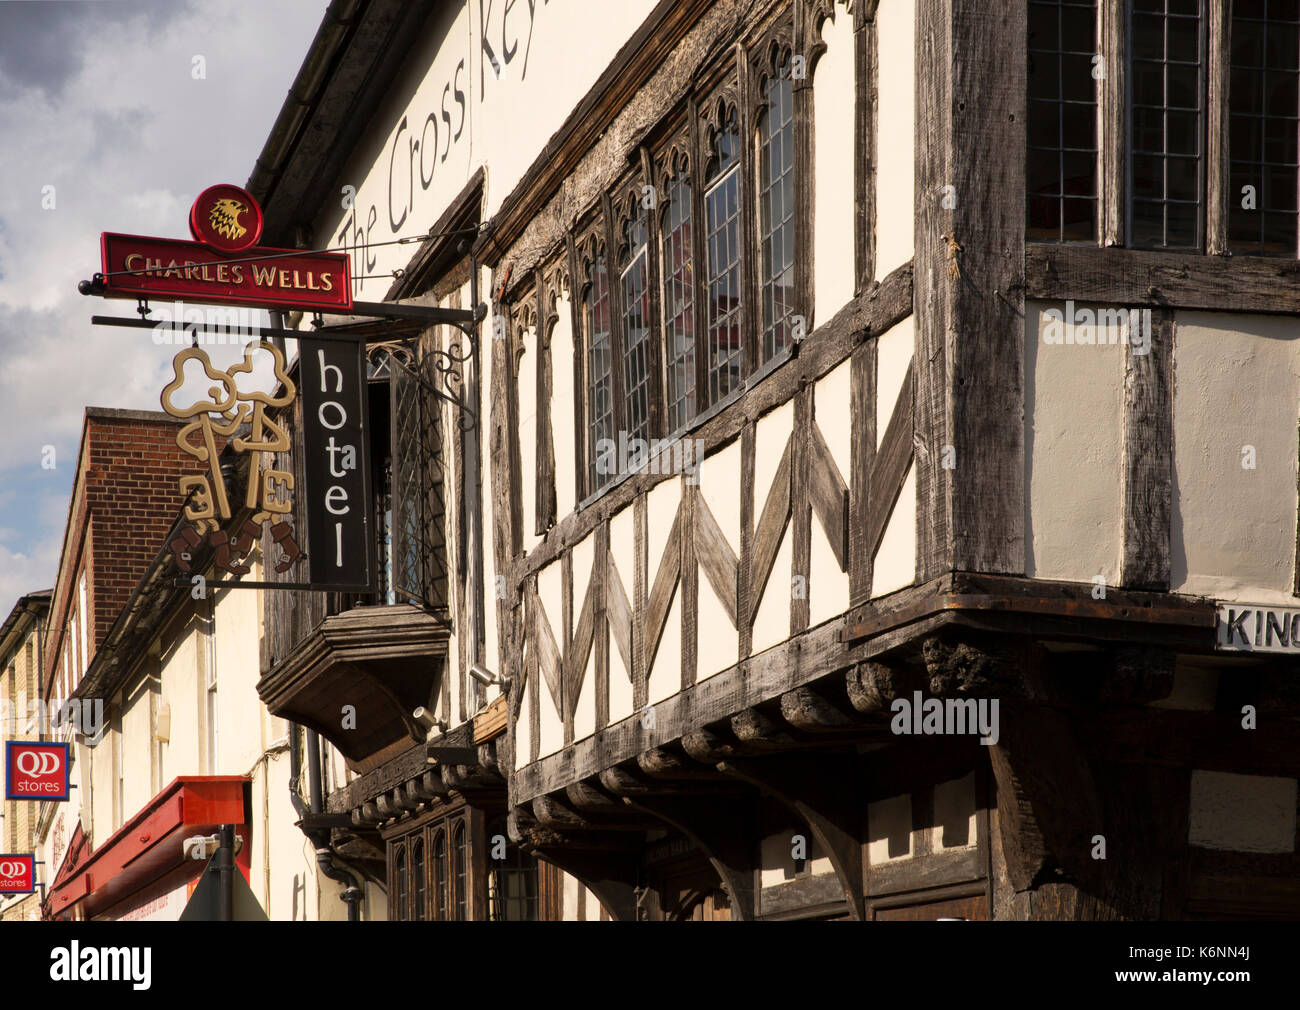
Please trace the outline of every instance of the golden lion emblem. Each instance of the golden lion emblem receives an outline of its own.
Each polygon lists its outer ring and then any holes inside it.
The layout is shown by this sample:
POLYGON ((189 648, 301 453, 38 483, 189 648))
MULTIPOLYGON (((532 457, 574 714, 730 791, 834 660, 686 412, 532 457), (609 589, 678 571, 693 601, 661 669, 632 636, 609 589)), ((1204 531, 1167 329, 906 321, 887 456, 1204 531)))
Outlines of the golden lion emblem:
POLYGON ((216 233, 232 241, 242 238, 247 233, 247 228, 238 223, 238 217, 249 209, 246 204, 232 198, 221 198, 214 203, 209 213, 209 224, 216 233))

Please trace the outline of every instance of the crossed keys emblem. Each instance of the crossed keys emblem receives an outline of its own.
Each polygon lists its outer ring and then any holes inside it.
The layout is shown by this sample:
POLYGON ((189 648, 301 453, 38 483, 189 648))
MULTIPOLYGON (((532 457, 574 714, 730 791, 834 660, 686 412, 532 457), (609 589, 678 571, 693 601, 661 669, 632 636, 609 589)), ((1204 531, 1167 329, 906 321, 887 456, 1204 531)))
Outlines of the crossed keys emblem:
MULTIPOLYGON (((298 391, 287 373, 282 353, 274 344, 259 340, 246 345, 243 360, 224 371, 214 367, 204 349, 196 346, 180 351, 173 360, 174 379, 163 389, 160 399, 164 412, 185 422, 175 437, 178 447, 206 467, 206 472, 181 476, 178 490, 191 499, 183 514, 193 523, 169 544, 182 571, 189 573, 192 552, 206 540, 214 549, 217 568, 236 574, 246 574, 251 566, 241 560, 248 554, 267 520, 287 515, 291 511, 294 474, 274 468, 273 453, 290 451, 289 433, 268 414, 268 408, 282 408, 292 403, 298 391), (232 515, 216 443, 218 438, 229 438, 236 452, 252 454, 244 507, 255 510, 234 539, 222 526, 232 515), (281 395, 239 387, 251 377, 256 354, 270 352, 281 395), (182 391, 191 394, 181 399, 189 405, 179 407, 174 399, 182 391), (246 435, 234 437, 246 422, 250 427, 246 435)), ((272 538, 283 554, 274 570, 284 572, 304 555, 295 540, 292 523, 282 518, 271 526, 272 538)))

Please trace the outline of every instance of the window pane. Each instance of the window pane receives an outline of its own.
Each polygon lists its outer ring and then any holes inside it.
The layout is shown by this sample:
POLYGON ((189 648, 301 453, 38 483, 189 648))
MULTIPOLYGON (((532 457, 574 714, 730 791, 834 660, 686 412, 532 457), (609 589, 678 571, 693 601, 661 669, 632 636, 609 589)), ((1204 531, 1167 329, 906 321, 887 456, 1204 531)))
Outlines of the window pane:
POLYGON ((662 262, 665 363, 667 375, 668 428, 670 433, 677 431, 695 415, 694 295, 691 250, 691 195, 689 178, 679 174, 669 187, 662 225, 662 262))
POLYGON ((1202 247, 1203 189, 1204 86, 1200 0, 1135 0, 1131 9, 1129 38, 1131 91, 1129 112, 1132 132, 1129 162, 1130 244, 1138 247, 1196 249, 1202 247))
POLYGON ((623 361, 626 414, 629 439, 649 439, 649 311, 647 225, 642 204, 636 203, 635 217, 627 222, 625 229, 630 261, 620 277, 622 302, 624 349, 623 361))
POLYGON ((614 462, 617 454, 613 447, 614 431, 612 361, 608 280, 603 255, 590 265, 591 282, 584 296, 584 310, 588 339, 589 429, 589 489, 593 492, 604 486, 614 476, 614 462))
POLYGON ((1230 187, 1227 197, 1229 212, 1229 246, 1233 251, 1294 257, 1297 253, 1297 131, 1300 126, 1296 108, 1300 93, 1300 4, 1295 0, 1237 0, 1232 6, 1229 127, 1230 187))
POLYGON ((762 310, 760 360, 767 361, 790 346, 790 319, 794 312, 794 262, 793 89, 788 62, 783 62, 766 85, 767 106, 762 115, 759 131, 759 234, 761 255, 760 302, 762 310))
POLYGON ((1096 196, 1096 139, 1097 83, 1093 76, 1096 47, 1097 10, 1095 0, 1030 0, 1028 15, 1028 63, 1027 238, 1040 240, 1095 242, 1096 236, 1096 196))
POLYGON ((440 830, 435 834, 432 848, 433 868, 434 918, 444 922, 448 917, 449 904, 447 894, 450 883, 445 832, 440 830))
POLYGON ((742 363, 740 237, 740 181, 736 156, 739 141, 734 109, 715 141, 716 165, 726 167, 705 193, 707 266, 706 289, 708 315, 707 336, 709 403, 716 403, 740 386, 742 363))
POLYGON ((416 839, 412 844, 411 870, 412 876, 412 895, 413 899, 412 912, 412 919, 422 921, 426 918, 425 909, 425 868, 423 843, 421 839, 416 839))
POLYGON ((453 834, 453 878, 455 909, 455 920, 464 922, 467 917, 467 865, 466 834, 463 824, 457 824, 453 834))

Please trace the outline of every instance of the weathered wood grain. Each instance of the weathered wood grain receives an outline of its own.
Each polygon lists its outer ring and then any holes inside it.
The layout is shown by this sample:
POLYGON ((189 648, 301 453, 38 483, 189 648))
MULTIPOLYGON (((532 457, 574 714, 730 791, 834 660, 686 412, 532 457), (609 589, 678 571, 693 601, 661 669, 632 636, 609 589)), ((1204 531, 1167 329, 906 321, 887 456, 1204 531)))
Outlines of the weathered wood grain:
POLYGON ((1133 342, 1125 344, 1123 508, 1124 526, 1120 578, 1120 584, 1125 588, 1158 591, 1168 590, 1170 584, 1173 452, 1172 429, 1173 422, 1172 377, 1175 325, 1172 311, 1158 310, 1152 314, 1149 352, 1137 354, 1133 342))

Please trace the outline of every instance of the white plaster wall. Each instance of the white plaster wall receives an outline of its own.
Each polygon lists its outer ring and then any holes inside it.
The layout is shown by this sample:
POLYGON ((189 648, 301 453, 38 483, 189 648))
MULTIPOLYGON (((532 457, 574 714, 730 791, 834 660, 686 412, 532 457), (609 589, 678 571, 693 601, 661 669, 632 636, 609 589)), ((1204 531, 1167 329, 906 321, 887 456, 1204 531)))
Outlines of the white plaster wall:
POLYGON ((576 878, 564 872, 562 877, 563 883, 563 894, 562 898, 563 908, 562 916, 564 921, 579 921, 578 908, 578 898, 582 885, 576 878))
MULTIPOLYGON (((539 571, 537 580, 538 596, 541 608, 541 618, 550 626, 561 660, 565 652, 565 632, 562 622, 562 563, 557 560, 539 571)), ((546 756, 562 747, 563 724, 559 706, 560 699, 553 696, 539 665, 539 700, 541 717, 539 733, 540 747, 539 756, 546 756)))
MULTIPOLYGON (((679 577, 660 642, 650 672, 648 687, 648 702, 652 704, 678 692, 681 685, 681 594, 679 577)), ((681 478, 664 480, 647 493, 647 539, 648 553, 647 598, 652 589, 674 521, 680 507, 681 493, 681 478)))
POLYGON ((571 306, 567 291, 557 300, 555 309, 558 317, 551 334, 552 405, 552 435, 555 458, 555 472, 557 516, 561 518, 575 509, 575 446, 573 416, 574 393, 573 355, 574 351, 571 306))
POLYGON ((822 37, 828 48, 816 65, 813 82, 815 202, 814 217, 814 325, 825 323, 854 295, 854 215, 848 211, 854 206, 855 48, 852 16, 841 2, 834 5, 834 19, 823 22, 822 37))
MULTIPOLYGON (((792 538, 788 524, 783 540, 762 595, 753 626, 752 653, 757 654, 789 638, 792 565, 792 538)), ((764 505, 771 490, 780 461, 793 430, 793 403, 788 401, 757 421, 755 432, 754 520, 756 527, 762 516, 764 505)))
POLYGON ((114 820, 113 801, 115 786, 113 748, 118 742, 118 733, 106 731, 96 746, 90 750, 90 784, 91 820, 93 827, 92 842, 97 848, 117 830, 120 823, 114 820))
MULTIPOLYGON (((740 493, 741 489, 740 442, 734 441, 724 449, 707 458, 699 467, 700 497, 705 501, 733 552, 740 557, 740 493)), ((698 606, 697 629, 706 629, 706 633, 697 635, 697 682, 732 666, 738 661, 739 636, 702 566, 699 572, 697 598, 698 606)))
POLYGON ((1171 586, 1177 592, 1261 603, 1291 603, 1296 531, 1296 422, 1300 391, 1300 329, 1287 317, 1229 315, 1201 312, 1178 312, 1174 344, 1174 482, 1171 571, 1171 586), (1254 446, 1255 469, 1243 469, 1244 446, 1254 446))
MULTIPOLYGON (((579 740, 592 734, 595 729, 596 705, 595 644, 593 640, 593 646, 589 652, 574 714, 574 740, 579 740)), ((572 556, 574 589, 573 602, 573 618, 575 635, 588 589, 594 558, 595 534, 589 534, 585 539, 574 546, 572 556)))
POLYGON ((1206 848, 1259 853, 1291 853, 1295 851, 1297 824, 1297 779, 1192 770, 1189 821, 1189 843, 1206 848))
MULTIPOLYGON (((814 417, 842 479, 848 484, 848 477, 851 473, 851 427, 849 423, 851 371, 851 362, 847 360, 814 385, 814 417)), ((841 569, 821 521, 813 510, 810 567, 807 589, 809 594, 810 625, 814 626, 846 610, 849 600, 849 574, 841 569)))
MULTIPOLYGON (((440 7, 402 67, 334 188, 337 198, 320 210, 316 235, 321 244, 369 243, 354 259, 354 274, 381 274, 406 265, 411 246, 376 244, 427 230, 460 191, 478 166, 488 166, 483 219, 491 217, 574 107, 653 8, 656 0, 624 0, 600 5, 598 17, 588 3, 511 3, 465 2, 440 7), (343 207, 342 186, 356 186, 353 210, 343 207), (492 50, 498 67, 494 68, 483 43, 492 50)), ((391 281, 383 277, 360 284, 356 297, 379 300, 391 281)))
POLYGON ((1026 514, 1026 574, 1030 577, 1087 582, 1101 575, 1109 586, 1118 583, 1123 531, 1122 490, 1125 347, 1121 344, 1047 344, 1042 341, 1049 308, 1065 312, 1065 303, 1026 302, 1025 441, 1027 503, 1026 514))
POLYGON ((518 436, 520 449, 522 514, 521 543, 523 551, 527 554, 541 539, 535 535, 536 488, 536 378, 538 355, 537 328, 530 328, 520 331, 516 354, 521 346, 524 352, 518 355, 517 377, 518 417, 518 436))
POLYGON ((910 585, 915 581, 916 569, 916 468, 913 462, 892 511, 873 561, 872 598, 879 597, 910 585))
POLYGON ((170 705, 171 723, 170 740, 163 745, 163 786, 178 777, 201 774, 199 739, 206 731, 198 706, 198 688, 196 684, 198 665, 197 650, 203 643, 192 625, 180 633, 172 651, 164 654, 161 674, 162 686, 160 703, 170 705))
MULTIPOLYGON (((260 625, 257 593, 242 591, 226 591, 215 593, 214 651, 217 685, 218 752, 214 766, 224 774, 244 774, 261 755, 264 745, 260 726, 263 707, 257 694, 256 685, 260 677, 260 625)), ((341 706, 348 701, 339 698, 338 719, 342 720, 341 706)))
POLYGON ((124 818, 129 818, 144 807, 154 794, 150 751, 153 743, 153 724, 150 713, 150 693, 146 685, 142 684, 132 693, 122 717, 122 731, 124 782, 124 818))
MULTIPOLYGON (((635 552, 635 509, 630 505, 610 519, 610 549, 630 607, 634 604, 635 552)), ((632 714, 633 707, 633 693, 630 668, 623 658, 612 630, 607 630, 609 657, 609 716, 611 725, 632 714)))
POLYGON ((915 147, 915 0, 886 0, 877 10, 879 98, 877 108, 876 223, 876 276, 879 280, 912 258, 914 249, 915 147))
POLYGON ((896 405, 896 401, 914 352, 915 340, 914 316, 909 316, 881 335, 877 342, 877 393, 876 426, 877 448, 882 444, 884 436, 896 405))

